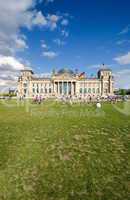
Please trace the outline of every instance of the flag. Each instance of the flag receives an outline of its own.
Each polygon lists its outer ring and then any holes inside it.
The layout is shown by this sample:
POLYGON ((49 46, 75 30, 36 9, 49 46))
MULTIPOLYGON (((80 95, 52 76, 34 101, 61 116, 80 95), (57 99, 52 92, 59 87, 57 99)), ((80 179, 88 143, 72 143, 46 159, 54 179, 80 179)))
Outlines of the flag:
POLYGON ((85 74, 85 72, 81 72, 83 73, 79 74, 79 78, 84 78, 85 74))

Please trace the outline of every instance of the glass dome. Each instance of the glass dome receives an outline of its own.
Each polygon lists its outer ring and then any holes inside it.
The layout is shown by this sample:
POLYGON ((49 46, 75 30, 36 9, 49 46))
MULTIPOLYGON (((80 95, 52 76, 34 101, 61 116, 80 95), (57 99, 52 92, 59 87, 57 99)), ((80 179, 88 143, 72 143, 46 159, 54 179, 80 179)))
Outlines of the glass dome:
POLYGON ((75 73, 71 70, 66 68, 64 68, 60 70, 59 69, 58 74, 65 74, 65 73, 73 75, 75 73))

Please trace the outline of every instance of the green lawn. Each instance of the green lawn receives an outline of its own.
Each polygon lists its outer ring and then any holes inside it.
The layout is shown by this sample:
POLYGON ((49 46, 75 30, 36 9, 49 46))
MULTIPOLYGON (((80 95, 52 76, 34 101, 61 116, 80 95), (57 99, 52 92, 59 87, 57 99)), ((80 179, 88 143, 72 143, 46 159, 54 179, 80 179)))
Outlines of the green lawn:
MULTIPOLYGON (((102 109, 96 109, 94 105, 81 105, 77 104, 73 105, 66 105, 49 101, 39 105, 32 104, 28 102, 24 103, 17 103, 13 101, 0 102, 0 200, 128 200, 130 192, 129 166, 130 138, 130 116, 128 111, 126 115, 120 112, 112 105, 107 103, 103 105, 102 109)), ((122 110, 124 105, 120 104, 116 106, 122 110)), ((130 103, 126 105, 129 110, 130 103)))

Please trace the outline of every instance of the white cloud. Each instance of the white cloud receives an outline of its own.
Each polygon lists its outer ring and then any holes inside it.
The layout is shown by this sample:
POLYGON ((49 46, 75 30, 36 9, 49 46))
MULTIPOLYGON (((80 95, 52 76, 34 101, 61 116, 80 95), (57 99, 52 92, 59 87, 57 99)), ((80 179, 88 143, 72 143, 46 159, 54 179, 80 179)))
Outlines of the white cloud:
POLYGON ((127 34, 130 30, 130 24, 129 24, 118 34, 120 35, 127 34))
POLYGON ((65 42, 61 40, 58 38, 56 39, 54 39, 53 42, 59 46, 61 46, 65 45, 65 42))
POLYGON ((29 29, 30 29, 35 26, 43 27, 47 27, 53 31, 56 27, 57 29, 57 24, 60 19, 60 17, 56 15, 50 15, 44 16, 42 12, 41 11, 37 11, 33 8, 38 0, 24 0, 20 1, 16 0, 5 0, 7 1, 0 0, 0 54, 5 55, 15 55, 16 52, 27 48, 26 40, 21 33, 21 28, 23 27, 29 29))
POLYGON ((51 77, 51 73, 43 73, 39 74, 35 74, 36 77, 44 78, 42 77, 46 78, 50 78, 51 77))
POLYGON ((9 10, 14 12, 15 11, 20 11, 20 13, 23 9, 23 11, 26 10, 27 7, 34 6, 35 1, 31 0, 21 0, 23 1, 11 0, 12 1, 8 0, 4 1, 1 0, 0 2, 0 6, 2 10, 4 10, 9 11, 9 10), (7 5, 5 8, 5 3, 7 5))
POLYGON ((34 18, 32 22, 32 24, 37 25, 41 26, 39 25, 43 26, 46 26, 47 25, 47 21, 45 17, 44 15, 43 17, 43 15, 40 10, 39 12, 37 12, 35 17, 34 18))
POLYGON ((115 43, 118 45, 129 44, 130 42, 130 40, 119 40, 115 43))
POLYGON ((47 49, 48 49, 48 48, 47 44, 43 43, 42 42, 42 46, 41 44, 42 48, 47 49))
POLYGON ((130 69, 126 69, 118 71, 114 74, 115 83, 115 87, 117 88, 121 88, 128 89, 130 88, 130 69))
POLYGON ((42 48, 47 49, 48 49, 48 47, 44 42, 42 45, 42 48))
POLYGON ((45 51, 47 52, 43 52, 42 56, 43 54, 43 56, 48 58, 49 59, 53 59, 59 55, 55 52, 53 51, 45 51))
POLYGON ((61 17, 57 15, 53 15, 55 14, 51 15, 49 14, 47 17, 48 23, 48 27, 52 30, 53 30, 57 28, 57 24, 61 17))
MULTIPOLYGON (((88 66, 90 69, 101 69, 103 66, 100 64, 95 64, 88 66)), ((108 67, 108 66, 107 65, 107 67, 108 67)))
MULTIPOLYGON (((51 30, 55 30, 57 28, 58 24, 62 20, 63 20, 63 17, 58 15, 52 14, 48 14, 46 17, 41 11, 37 11, 35 8, 36 3, 42 1, 43 0, 6 0, 0 0, 0 72, 1 76, 0 80, 0 84, 8 83, 12 80, 9 79, 10 75, 15 77, 16 77, 16 73, 18 69, 19 71, 23 66, 20 61, 15 58, 18 51, 23 51, 28 48, 27 42, 27 38, 22 34, 21 29, 24 28, 31 30, 35 26, 39 27, 43 27, 47 28, 51 30), (7 76, 7 80, 6 82, 6 78, 7 76)), ((46 47, 46 52, 43 53, 43 56, 50 58, 54 58, 59 55, 57 53, 52 51, 48 51, 48 47, 45 43, 42 47, 45 49, 46 47)))
POLYGON ((16 41, 16 48, 22 50, 27 49, 25 48, 29 48, 28 47, 26 43, 25 38, 24 40, 21 36, 21 38, 16 38, 15 43, 16 41))
POLYGON ((69 36, 69 32, 65 30, 62 30, 61 33, 62 36, 67 37, 69 36))
POLYGON ((61 25, 66 26, 70 23, 69 22, 68 19, 64 19, 61 21, 61 25))
POLYGON ((11 71, 24 69, 24 65, 19 62, 16 58, 9 56, 0 56, 0 71, 2 69, 3 70, 7 70, 8 68, 9 72, 11 69, 11 71))
POLYGON ((25 66, 18 60, 14 57, 10 56, 0 56, 0 91, 3 92, 7 90, 7 88, 14 86, 16 87, 17 83, 18 76, 19 74, 19 70, 21 70, 25 68, 25 66))
POLYGON ((8 0, 4 1, 0 0, 0 54, 6 55, 10 55, 15 54, 16 51, 21 49, 22 50, 23 50, 28 47, 27 46, 25 38, 21 35, 20 28, 23 27, 29 28, 34 25, 41 25, 41 21, 40 20, 38 21, 40 14, 35 11, 31 10, 35 4, 36 1, 34 0, 24 0, 20 1, 14 0, 8 0), (37 23, 39 22, 40 24, 37 23))
POLYGON ((130 52, 127 53, 127 54, 114 58, 115 62, 116 61, 121 65, 125 65, 130 64, 130 52))
POLYGON ((53 0, 39 0, 39 3, 43 3, 47 4, 52 3, 55 1, 53 0))
POLYGON ((44 49, 49 49, 49 48, 45 41, 43 39, 41 42, 41 47, 44 49))
POLYGON ((47 3, 53 3, 55 1, 53 0, 46 0, 47 3))

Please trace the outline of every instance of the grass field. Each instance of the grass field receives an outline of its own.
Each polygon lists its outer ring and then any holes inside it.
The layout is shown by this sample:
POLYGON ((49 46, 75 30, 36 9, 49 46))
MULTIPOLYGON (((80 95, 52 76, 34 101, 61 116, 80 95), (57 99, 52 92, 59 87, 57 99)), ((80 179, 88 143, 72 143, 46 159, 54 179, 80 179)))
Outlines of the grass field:
MULTIPOLYGON (((36 105, 28 103, 17 103, 13 101, 0 103, 0 200, 128 200, 130 192, 130 175, 129 171, 130 133, 130 115, 124 115, 116 109, 110 104, 105 103, 101 109, 97 110, 94 105, 80 105, 76 104, 71 106, 49 101, 45 102, 41 105, 36 105)), ((121 103, 117 106, 122 110, 123 106, 121 103)))

